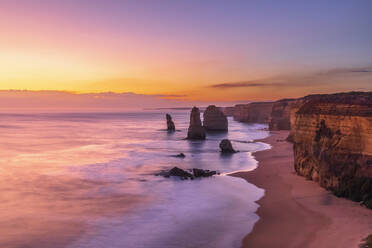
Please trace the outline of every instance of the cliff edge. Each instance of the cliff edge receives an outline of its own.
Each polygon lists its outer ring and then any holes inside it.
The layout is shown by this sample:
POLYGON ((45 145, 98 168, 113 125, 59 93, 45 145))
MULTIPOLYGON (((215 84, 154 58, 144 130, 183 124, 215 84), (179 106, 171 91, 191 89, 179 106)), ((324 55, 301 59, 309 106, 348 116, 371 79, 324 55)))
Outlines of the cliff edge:
POLYGON ((297 102, 296 111, 291 117, 292 119, 291 138, 293 142, 295 164, 294 166, 297 173, 307 178, 318 182, 323 187, 333 192, 338 196, 346 197, 359 202, 363 202, 367 207, 372 208, 372 92, 352 92, 327 95, 310 95, 297 102))

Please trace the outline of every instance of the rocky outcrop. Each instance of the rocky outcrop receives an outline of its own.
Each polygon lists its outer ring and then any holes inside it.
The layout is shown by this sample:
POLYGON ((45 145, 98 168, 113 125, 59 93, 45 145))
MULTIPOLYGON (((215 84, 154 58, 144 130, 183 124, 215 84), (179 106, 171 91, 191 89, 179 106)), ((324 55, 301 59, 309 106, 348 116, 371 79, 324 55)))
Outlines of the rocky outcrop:
POLYGON ((283 99, 274 103, 272 107, 271 115, 271 119, 269 125, 269 129, 272 130, 290 130, 291 125, 290 124, 290 117, 291 109, 294 105, 296 103, 297 99, 283 99))
POLYGON ((202 178, 209 177, 219 174, 217 171, 203 170, 204 169, 192 168, 194 169, 188 171, 181 169, 177 167, 174 167, 170 170, 166 170, 156 174, 158 176, 163 176, 168 178, 172 176, 173 177, 177 177, 183 180, 198 178, 202 178))
POLYGON ((234 114, 233 116, 235 121, 254 123, 269 123, 273 104, 275 104, 272 102, 252 102, 254 103, 246 104, 239 104, 235 106, 234 114))
POLYGON ((187 139, 196 140, 203 140, 207 137, 206 136, 205 130, 201 123, 200 116, 200 112, 198 108, 197 107, 193 107, 190 116, 190 123, 189 125, 187 139))
POLYGON ((227 131, 228 129, 228 122, 227 118, 223 112, 219 108, 214 105, 209 105, 203 114, 203 125, 206 130, 213 131, 227 131))
POLYGON ((333 192, 337 195, 349 198, 355 201, 362 201, 367 207, 372 208, 372 93, 350 92, 352 93, 344 93, 328 95, 315 95, 307 96, 297 103, 297 111, 293 114, 292 139, 294 146, 294 150, 295 162, 294 166, 297 173, 307 178, 318 182, 323 187, 333 192))
POLYGON ((175 131, 175 125, 173 121, 172 120, 171 114, 170 116, 167 112, 166 116, 167 124, 167 130, 173 132, 171 131, 175 131))
POLYGON ((224 139, 220 142, 219 146, 221 150, 221 153, 236 153, 236 151, 234 150, 230 140, 226 139, 224 139))

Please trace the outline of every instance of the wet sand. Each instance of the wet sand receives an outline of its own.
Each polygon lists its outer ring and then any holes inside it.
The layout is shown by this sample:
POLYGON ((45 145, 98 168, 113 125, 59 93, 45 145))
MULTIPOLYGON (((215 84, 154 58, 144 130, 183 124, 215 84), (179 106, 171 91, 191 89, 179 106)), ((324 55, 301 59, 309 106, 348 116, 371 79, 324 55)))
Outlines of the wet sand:
POLYGON ((343 198, 338 198, 325 190, 315 183, 295 174, 293 166, 293 157, 292 144, 284 141, 288 135, 288 131, 278 131, 262 141, 272 145, 272 149, 255 153, 255 157, 259 162, 258 168, 250 172, 240 172, 233 175, 241 177, 265 190, 265 196, 258 201, 260 207, 257 212, 260 217, 252 232, 243 239, 243 247, 255 248, 276 247, 299 247, 303 248, 310 247, 329 247, 348 248, 357 247, 362 239, 372 233, 372 211, 361 206, 357 203, 343 198))

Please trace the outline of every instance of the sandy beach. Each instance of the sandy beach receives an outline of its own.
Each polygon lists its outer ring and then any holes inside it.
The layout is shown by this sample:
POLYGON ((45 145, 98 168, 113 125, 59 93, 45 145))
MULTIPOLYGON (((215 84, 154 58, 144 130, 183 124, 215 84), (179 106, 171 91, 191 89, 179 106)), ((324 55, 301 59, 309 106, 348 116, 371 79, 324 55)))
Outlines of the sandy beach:
POLYGON ((258 168, 250 172, 240 172, 233 175, 241 177, 265 190, 265 196, 258 201, 260 207, 257 212, 260 217, 252 232, 243 239, 243 247, 257 247, 261 248, 268 247, 302 247, 330 247, 347 248, 358 247, 362 239, 372 233, 372 211, 367 209, 352 201, 334 196, 314 182, 297 175, 293 168, 293 157, 292 144, 284 140, 288 135, 287 131, 272 132, 270 136, 262 141, 272 145, 272 149, 255 153, 255 157, 259 162, 258 168))

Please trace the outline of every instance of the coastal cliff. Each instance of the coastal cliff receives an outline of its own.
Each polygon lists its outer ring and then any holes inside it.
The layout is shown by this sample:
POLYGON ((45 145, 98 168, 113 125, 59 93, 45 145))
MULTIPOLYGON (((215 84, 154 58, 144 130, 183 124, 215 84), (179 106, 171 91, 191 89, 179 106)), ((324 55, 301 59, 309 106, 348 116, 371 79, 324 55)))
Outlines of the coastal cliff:
POLYGON ((328 95, 313 95, 305 97, 296 103, 292 109, 291 121, 292 123, 291 138, 293 142, 294 154, 294 166, 297 173, 307 178, 318 182, 323 187, 333 192, 338 196, 346 197, 356 201, 363 202, 367 207, 372 208, 372 93, 351 92, 328 95))
POLYGON ((245 104, 241 104, 235 105, 233 117, 234 117, 234 120, 242 122, 259 123, 269 123, 273 104, 275 103, 271 102, 252 102, 254 103, 245 104))
POLYGON ((297 100, 298 99, 283 99, 274 103, 272 109, 271 113, 271 117, 269 125, 269 129, 272 130, 290 130, 291 126, 290 123, 290 115, 292 106, 294 106, 297 100))
POLYGON ((235 107, 233 106, 229 107, 226 107, 222 108, 222 110, 226 117, 227 116, 233 116, 235 109, 235 107))

